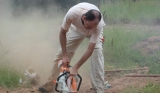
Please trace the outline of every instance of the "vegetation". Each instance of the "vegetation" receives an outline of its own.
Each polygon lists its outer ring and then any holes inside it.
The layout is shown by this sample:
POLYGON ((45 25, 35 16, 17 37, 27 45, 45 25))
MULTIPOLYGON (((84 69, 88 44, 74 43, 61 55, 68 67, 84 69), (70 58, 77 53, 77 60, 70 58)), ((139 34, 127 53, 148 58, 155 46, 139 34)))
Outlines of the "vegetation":
POLYGON ((140 92, 145 93, 159 93, 160 91, 160 84, 156 84, 150 83, 144 87, 141 89, 140 88, 140 92))
MULTIPOLYGON (((158 55, 159 57, 159 51, 157 51, 153 54, 155 55, 143 55, 140 50, 137 50, 133 49, 133 46, 138 43, 149 37, 159 35, 149 31, 147 31, 142 28, 136 29, 130 29, 129 32, 126 28, 122 27, 120 27, 116 26, 118 27, 108 28, 104 30, 105 38, 106 42, 104 44, 104 53, 106 65, 116 66, 114 67, 117 68, 130 68, 133 66, 137 66, 141 67, 146 66, 150 67, 150 73, 156 73, 158 74, 160 70, 159 60, 158 55)), ((105 69, 110 69, 108 68, 107 68, 105 69)))
POLYGON ((136 2, 132 2, 132 0, 112 0, 115 2, 112 2, 108 0, 107 1, 109 2, 105 2, 107 3, 101 5, 101 7, 100 7, 102 12, 105 12, 106 16, 106 19, 107 23, 112 24, 122 23, 129 24, 127 23, 142 24, 146 24, 157 23, 157 22, 160 18, 160 11, 158 10, 159 8, 159 4, 160 4, 159 0, 137 0, 136 2))
POLYGON ((150 82, 151 83, 149 83, 144 87, 140 89, 138 88, 130 88, 123 93, 160 93, 160 84, 154 84, 150 82))
MULTIPOLYGON (((158 9, 160 2, 156 0, 150 1, 151 0, 143 1, 145 0, 140 0, 136 2, 132 2, 132 3, 128 0, 124 1, 126 2, 119 1, 112 3, 107 3, 103 5, 102 5, 101 9, 102 11, 106 11, 106 22, 107 26, 111 26, 105 29, 104 28, 105 39, 106 41, 104 45, 104 52, 106 65, 110 65, 115 67, 116 68, 130 68, 133 66, 139 66, 141 67, 146 66, 150 67, 150 73, 160 73, 160 64, 158 56, 159 56, 160 52, 158 51, 154 52, 154 55, 144 55, 138 50, 133 49, 133 46, 138 43, 143 41, 143 40, 152 36, 155 36, 160 35, 160 33, 155 33, 154 29, 153 28, 151 33, 150 29, 144 29, 142 26, 141 29, 138 25, 144 25, 149 26, 153 25, 153 21, 150 20, 159 19, 159 17, 160 13, 158 9), (121 20, 126 18, 130 25, 131 24, 137 25, 135 28, 133 26, 130 30, 127 26, 124 27, 124 19, 123 21, 121 20), (142 17, 145 21, 141 21, 142 17)), ((107 68, 105 69, 109 69, 111 68, 107 68)))
POLYGON ((56 5, 60 12, 60 10, 61 10, 66 12, 69 8, 76 4, 80 2, 87 2, 92 3, 98 6, 101 4, 99 3, 105 0, 13 0, 12 2, 14 9, 12 10, 16 10, 13 12, 20 12, 19 9, 24 11, 28 11, 28 8, 30 11, 30 7, 32 11, 33 8, 40 8, 46 11, 47 11, 48 6, 54 6, 56 5), (19 8, 20 6, 21 8, 21 9, 19 8))
MULTIPOLYGON (((159 7, 160 2, 157 0, 138 0, 135 2, 131 2, 131 0, 125 0, 125 3, 120 0, 119 1, 106 3, 101 6, 101 11, 105 13, 106 27, 108 27, 104 29, 105 39, 104 48, 105 64, 107 68, 104 69, 126 68, 131 68, 134 66, 142 67, 146 66, 150 67, 150 69, 149 73, 160 74, 160 61, 158 57, 160 56, 160 51, 158 50, 153 53, 153 55, 146 55, 142 54, 140 50, 133 49, 134 45, 141 42, 147 38, 151 37, 152 36, 159 36, 160 34, 160 33, 155 33, 157 32, 153 29, 145 29, 145 27, 156 25, 159 25, 160 13, 158 9, 159 7), (129 25, 124 26, 124 23, 125 24, 138 25, 129 29, 129 25), (142 26, 144 27, 139 27, 142 26)), ((159 93, 160 91, 160 84, 158 84, 148 83, 145 87, 141 88, 138 88, 132 87, 124 91, 124 93, 159 93)))
POLYGON ((1 64, 0 69, 0 86, 11 89, 13 89, 17 87, 19 87, 19 80, 22 75, 21 75, 19 71, 16 71, 16 70, 9 67, 4 66, 3 68, 1 64))

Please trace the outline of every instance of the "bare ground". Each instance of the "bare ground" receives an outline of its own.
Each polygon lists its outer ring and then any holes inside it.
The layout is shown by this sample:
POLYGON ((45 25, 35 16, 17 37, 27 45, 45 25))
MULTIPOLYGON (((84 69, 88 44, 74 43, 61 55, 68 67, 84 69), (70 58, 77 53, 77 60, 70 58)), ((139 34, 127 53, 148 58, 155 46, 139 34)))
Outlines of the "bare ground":
MULTIPOLYGON (((108 77, 109 84, 111 84, 111 87, 105 90, 105 93, 123 93, 125 90, 130 89, 134 87, 139 88, 143 87, 149 83, 149 82, 156 83, 160 82, 160 77, 127 77, 123 76, 121 77, 108 77)), ((41 92, 37 91, 37 88, 39 88, 34 86, 30 88, 20 88, 16 90, 12 91, 6 90, 8 89, 0 88, 0 93, 39 93, 41 92)), ((84 81, 82 83, 79 93, 93 93, 90 91, 86 91, 89 90, 90 86, 90 82, 89 84, 90 81, 86 80, 88 79, 84 77, 83 79, 84 81)))

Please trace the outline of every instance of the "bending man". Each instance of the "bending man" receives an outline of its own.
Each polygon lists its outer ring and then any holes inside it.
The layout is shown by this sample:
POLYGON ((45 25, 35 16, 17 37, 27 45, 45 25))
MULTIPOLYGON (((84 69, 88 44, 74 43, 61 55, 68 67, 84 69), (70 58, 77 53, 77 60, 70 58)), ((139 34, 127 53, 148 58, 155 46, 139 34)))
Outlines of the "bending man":
POLYGON ((50 76, 48 82, 41 87, 40 86, 39 91, 44 91, 49 92, 54 91, 54 85, 52 81, 53 80, 57 79, 58 75, 59 75, 58 64, 59 60, 62 60, 63 64, 65 64, 65 65, 70 62, 76 50, 84 38, 89 38, 90 41, 87 49, 83 55, 78 61, 70 70, 70 74, 72 75, 76 75, 78 71, 78 70, 85 61, 90 57, 91 59, 91 78, 92 88, 95 93, 104 93, 104 60, 102 52, 103 36, 103 28, 105 25, 105 24, 101 15, 100 11, 95 5, 87 3, 80 3, 76 5, 72 7, 71 7, 65 16, 63 21, 59 36, 61 47, 58 52, 54 61, 53 68, 50 76))

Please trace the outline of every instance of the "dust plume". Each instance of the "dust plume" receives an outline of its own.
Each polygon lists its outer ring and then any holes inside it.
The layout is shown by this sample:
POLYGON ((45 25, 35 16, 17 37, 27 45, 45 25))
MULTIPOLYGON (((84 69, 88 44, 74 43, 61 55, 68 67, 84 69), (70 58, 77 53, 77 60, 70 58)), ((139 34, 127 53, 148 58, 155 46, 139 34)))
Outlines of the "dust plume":
MULTIPOLYGON (((48 77, 52 67, 52 63, 59 47, 60 47, 59 40, 59 32, 64 14, 61 14, 58 9, 54 4, 51 4, 45 5, 45 8, 43 7, 30 6, 26 7, 18 3, 12 2, 17 0, 0 0, 0 65, 8 65, 13 68, 14 68, 23 72, 29 67, 33 67, 35 71, 36 72, 40 75, 44 82, 46 81, 48 77)), ((77 59, 76 55, 81 55, 84 53, 82 52, 78 52, 75 56, 73 60, 77 59)))
POLYGON ((46 11, 40 8, 34 7, 28 7, 25 11, 22 6, 14 6, 12 0, 1 0, 0 3, 0 55, 0 60, 2 65, 5 64, 9 65, 10 67, 15 68, 22 71, 23 72, 29 67, 33 67, 36 72, 40 74, 41 78, 47 78, 51 70, 53 60, 59 46, 58 34, 60 29, 61 19, 57 17, 57 13, 55 7, 50 5, 46 9, 46 11))

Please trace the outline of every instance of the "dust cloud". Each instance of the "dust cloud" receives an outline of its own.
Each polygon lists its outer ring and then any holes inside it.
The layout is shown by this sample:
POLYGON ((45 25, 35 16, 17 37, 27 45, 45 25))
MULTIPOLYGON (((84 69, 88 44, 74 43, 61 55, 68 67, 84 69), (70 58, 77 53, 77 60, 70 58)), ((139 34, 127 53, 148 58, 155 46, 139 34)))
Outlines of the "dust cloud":
MULTIPOLYGON (((37 7, 29 7, 25 10, 24 11, 23 6, 17 6, 13 5, 13 1, 11 0, 0 0, 0 65, 9 65, 9 67, 16 69, 24 73, 27 68, 29 67, 33 67, 33 68, 40 76, 42 80, 42 83, 46 81, 50 73, 52 67, 52 63, 55 57, 55 55, 60 46, 59 41, 59 32, 64 14, 59 13, 58 9, 54 5, 50 5, 45 8, 45 10, 41 8, 37 7)), ((74 60, 79 57, 75 55, 83 55, 83 51, 78 49, 79 53, 75 54, 74 60)), ((87 65, 82 66, 84 67, 88 66, 88 62, 87 65)))
POLYGON ((1 0, 0 3, 0 54, 0 60, 2 65, 8 65, 13 68, 17 68, 15 69, 20 70, 23 72, 29 67, 33 67, 36 73, 37 72, 42 78, 46 79, 51 71, 52 65, 53 60, 59 46, 58 34, 60 29, 60 25, 62 20, 57 20, 56 9, 55 11, 53 6, 48 7, 48 11, 49 9, 50 11, 45 12, 41 9, 36 8, 36 7, 29 9, 25 11, 17 10, 23 8, 20 6, 15 11, 11 0, 1 0), (15 12, 20 14, 17 14, 15 17, 15 12))

